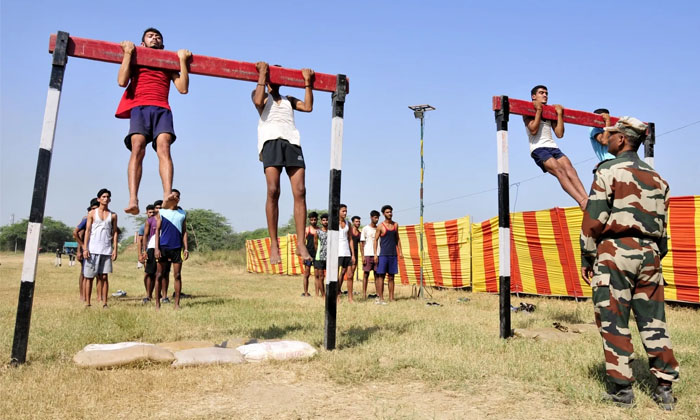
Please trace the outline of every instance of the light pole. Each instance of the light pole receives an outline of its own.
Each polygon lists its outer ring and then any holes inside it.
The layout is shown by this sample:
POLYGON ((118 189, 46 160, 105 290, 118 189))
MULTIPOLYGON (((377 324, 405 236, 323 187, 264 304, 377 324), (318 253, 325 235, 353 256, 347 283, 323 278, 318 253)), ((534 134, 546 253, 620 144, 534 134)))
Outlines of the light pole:
POLYGON ((414 117, 420 120, 421 133, 420 136, 420 151, 421 163, 420 186, 420 284, 418 296, 420 297, 424 297, 424 283, 423 268, 424 252, 423 239, 424 233, 423 212, 424 208, 423 201, 423 185, 425 168, 424 161, 423 145, 424 125, 424 112, 435 110, 436 108, 430 105, 425 104, 423 105, 419 105, 409 106, 409 109, 414 110, 414 117))

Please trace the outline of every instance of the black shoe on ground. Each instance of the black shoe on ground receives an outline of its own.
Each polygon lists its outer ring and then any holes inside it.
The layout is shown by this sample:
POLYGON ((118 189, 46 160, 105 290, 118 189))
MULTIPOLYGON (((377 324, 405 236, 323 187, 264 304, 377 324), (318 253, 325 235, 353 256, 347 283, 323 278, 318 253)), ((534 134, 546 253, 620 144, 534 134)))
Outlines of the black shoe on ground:
POLYGON ((617 385, 610 391, 606 392, 603 396, 603 401, 611 402, 620 407, 628 408, 633 407, 635 403, 635 399, 633 390, 631 386, 627 386, 625 387, 617 385))
POLYGON ((150 299, 147 297, 146 297, 142 299, 142 304, 146 304, 150 302, 150 299))
POLYGON ((161 303, 170 303, 170 302, 169 298, 165 297, 161 299, 161 303))
POLYGON ((658 385, 653 395, 653 399, 663 410, 668 411, 673 411, 675 407, 677 400, 674 396, 672 391, 672 387, 668 385, 658 385))

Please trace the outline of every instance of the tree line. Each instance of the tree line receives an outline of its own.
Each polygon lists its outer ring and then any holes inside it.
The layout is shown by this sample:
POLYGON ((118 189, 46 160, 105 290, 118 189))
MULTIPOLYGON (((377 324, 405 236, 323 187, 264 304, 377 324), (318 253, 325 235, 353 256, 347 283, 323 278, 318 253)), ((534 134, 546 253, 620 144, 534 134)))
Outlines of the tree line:
MULTIPOLYGON (((188 209, 187 215, 188 245, 189 249, 203 252, 219 250, 236 250, 244 248, 246 240, 264 238, 268 236, 267 227, 257 229, 249 231, 235 232, 232 227, 224 216, 212 210, 204 209, 188 209)), ((74 241, 72 234, 74 227, 70 227, 62 222, 47 216, 43 220, 40 247, 42 251, 53 251, 57 248, 63 248, 64 242, 74 241)), ((15 249, 15 243, 17 251, 23 251, 25 246, 28 220, 24 219, 13 224, 0 227, 0 250, 11 251, 15 249)), ((284 226, 279 226, 278 233, 280 237, 295 232, 294 219, 293 214, 284 226)), ((134 242, 134 235, 122 239, 126 231, 125 227, 120 227, 122 232, 120 239, 120 249, 134 242)), ((146 221, 146 216, 137 216, 132 218, 139 227, 146 221)), ((309 209, 308 213, 315 211, 320 215, 326 210, 309 209)))

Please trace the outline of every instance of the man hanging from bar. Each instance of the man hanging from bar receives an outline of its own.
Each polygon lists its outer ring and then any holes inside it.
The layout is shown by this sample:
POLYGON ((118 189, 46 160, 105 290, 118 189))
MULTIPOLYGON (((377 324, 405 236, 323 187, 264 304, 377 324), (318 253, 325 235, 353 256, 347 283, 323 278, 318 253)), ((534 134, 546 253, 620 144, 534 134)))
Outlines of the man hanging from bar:
POLYGON ((557 178, 565 192, 575 199, 581 209, 585 209, 588 198, 587 194, 570 160, 560 150, 552 137, 552 128, 557 138, 562 138, 564 134, 563 107, 559 105, 554 105, 557 113, 557 121, 552 121, 542 118, 543 106, 547 104, 548 96, 547 86, 537 85, 531 91, 531 97, 536 113, 534 117, 523 116, 523 120, 526 127, 529 140, 531 156, 543 172, 548 172, 557 178))
MULTIPOLYGON (((303 238, 306 218, 305 164, 300 143, 300 136, 295 124, 293 111, 313 112, 313 97, 312 84, 314 71, 310 69, 302 69, 305 86, 304 102, 291 96, 282 96, 279 92, 280 85, 271 83, 269 79, 269 65, 264 62, 259 62, 255 64, 259 74, 258 84, 252 94, 252 100, 259 114, 258 131, 258 146, 259 158, 263 163, 267 186, 266 215, 269 235, 271 239, 270 260, 271 265, 281 263, 277 232, 279 212, 278 204, 280 192, 280 175, 284 168, 290 180, 294 201, 294 216, 297 238, 303 238), (267 95, 264 91, 267 86, 267 95)), ((305 261, 310 261, 312 258, 303 242, 298 240, 296 253, 305 261)))
MULTIPOLYGON (((118 74, 118 84, 126 88, 115 115, 118 118, 130 119, 130 129, 124 140, 126 146, 131 152, 128 168, 129 205, 124 209, 125 213, 136 215, 140 213, 138 198, 138 194, 142 173, 142 164, 147 144, 151 143, 158 156, 159 168, 165 200, 172 189, 173 175, 174 171, 170 148, 176 137, 173 126, 173 119, 168 99, 171 80, 180 94, 188 94, 189 78, 187 63, 192 54, 189 50, 181 49, 177 51, 180 64, 180 72, 170 71, 147 67, 132 65, 131 60, 135 50, 134 42, 122 40, 121 45, 124 55, 118 74)), ((148 28, 143 33, 141 46, 156 49, 164 49, 162 34, 156 28, 148 28)))

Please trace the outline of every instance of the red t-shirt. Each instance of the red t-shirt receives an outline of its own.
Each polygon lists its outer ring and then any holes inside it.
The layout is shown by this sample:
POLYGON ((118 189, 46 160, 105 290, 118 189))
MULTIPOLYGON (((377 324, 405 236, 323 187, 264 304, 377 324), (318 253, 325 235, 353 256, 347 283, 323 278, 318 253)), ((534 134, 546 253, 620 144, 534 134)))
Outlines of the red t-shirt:
POLYGON ((130 118, 132 107, 148 105, 162 107, 170 110, 168 99, 172 72, 152 68, 137 66, 132 67, 131 80, 122 97, 115 115, 118 118, 130 118))

